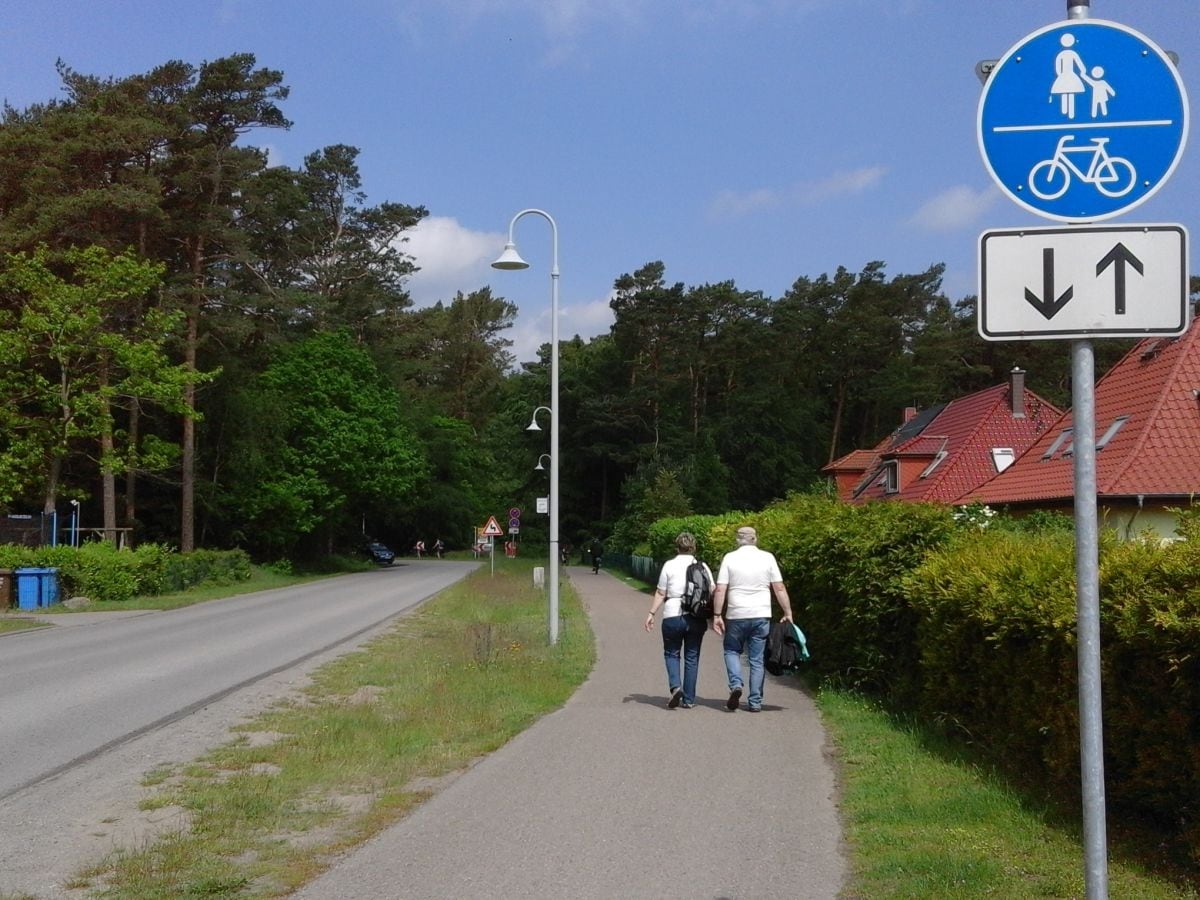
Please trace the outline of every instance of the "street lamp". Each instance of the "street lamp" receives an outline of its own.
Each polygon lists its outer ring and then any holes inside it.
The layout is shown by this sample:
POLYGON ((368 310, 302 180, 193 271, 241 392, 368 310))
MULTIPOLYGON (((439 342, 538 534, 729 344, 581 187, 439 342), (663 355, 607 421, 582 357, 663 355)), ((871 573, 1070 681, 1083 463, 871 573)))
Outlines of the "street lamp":
POLYGON ((544 471, 545 467, 543 464, 542 459, 550 459, 550 454, 544 454, 546 453, 540 455, 537 463, 534 467, 536 471, 544 471))
MULTIPOLYGON (((539 407, 550 412, 551 427, 550 431, 549 590, 549 643, 557 644, 559 620, 559 424, 560 417, 559 396, 559 355, 558 332, 559 280, 558 253, 558 230, 554 220, 547 212, 530 207, 519 212, 511 220, 508 231, 508 240, 501 255, 491 264, 495 268, 505 270, 527 269, 529 264, 518 254, 513 237, 514 229, 518 220, 527 215, 539 215, 549 223, 552 231, 551 305, 551 393, 549 408, 539 407)), ((536 409, 532 425, 536 428, 536 409)))
POLYGON ((76 498, 69 501, 72 508, 71 525, 71 547, 78 547, 78 524, 79 502, 76 498))

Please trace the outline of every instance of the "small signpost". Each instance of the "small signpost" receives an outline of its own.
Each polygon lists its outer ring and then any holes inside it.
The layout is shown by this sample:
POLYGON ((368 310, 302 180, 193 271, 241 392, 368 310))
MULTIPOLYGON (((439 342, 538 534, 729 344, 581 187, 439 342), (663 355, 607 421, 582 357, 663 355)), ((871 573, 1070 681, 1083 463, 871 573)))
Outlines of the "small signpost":
POLYGON ((1186 93, 1173 60, 1149 39, 1125 25, 1088 18, 1090 0, 1068 0, 1068 20, 1039 29, 1018 41, 997 63, 987 59, 975 68, 984 85, 977 116, 977 136, 985 167, 1004 193, 1024 210, 1073 227, 989 230, 980 237, 978 332, 987 341, 1071 338, 1078 663, 1085 886, 1088 900, 1107 898, 1107 863, 1100 670, 1099 586, 1093 337, 1175 336, 1189 328, 1187 231, 1180 225, 1097 227, 1093 224, 1125 213, 1152 197, 1176 169, 1186 143, 1189 117, 1186 93))
POLYGON ((504 534, 495 516, 490 516, 480 532, 480 534, 488 539, 489 551, 491 570, 491 574, 494 575, 494 562, 495 558, 494 547, 494 538, 504 534))

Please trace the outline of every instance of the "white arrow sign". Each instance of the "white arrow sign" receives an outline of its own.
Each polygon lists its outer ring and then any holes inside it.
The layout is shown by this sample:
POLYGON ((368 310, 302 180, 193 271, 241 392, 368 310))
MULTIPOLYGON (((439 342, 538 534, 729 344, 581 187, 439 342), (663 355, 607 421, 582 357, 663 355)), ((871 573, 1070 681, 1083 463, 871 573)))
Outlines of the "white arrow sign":
POLYGON ((987 341, 1116 337, 1172 336, 1182 334, 1189 326, 1187 231, 1182 225, 1148 225, 1013 229, 987 231, 980 237, 979 299, 978 333, 987 341))

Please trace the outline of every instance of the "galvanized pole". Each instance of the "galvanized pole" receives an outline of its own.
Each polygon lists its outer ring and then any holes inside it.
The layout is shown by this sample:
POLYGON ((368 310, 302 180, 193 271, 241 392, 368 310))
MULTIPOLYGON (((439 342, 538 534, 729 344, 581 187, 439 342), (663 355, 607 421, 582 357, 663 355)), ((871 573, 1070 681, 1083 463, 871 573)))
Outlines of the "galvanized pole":
MULTIPOLYGON (((1106 900, 1108 893, 1100 643, 1098 537, 1095 432, 1095 386, 1093 345, 1088 339, 1072 342, 1072 382, 1074 469, 1074 515, 1076 540, 1078 702, 1080 717, 1080 748, 1083 824, 1085 888, 1087 900, 1106 900)), ((1068 19, 1087 19, 1090 12, 1090 0, 1067 0, 1068 19)))
POLYGON ((1072 343, 1072 381, 1074 468, 1074 515, 1076 539, 1078 697, 1080 720, 1080 747, 1086 894, 1087 900, 1104 900, 1107 896, 1106 831, 1100 651, 1097 497, 1095 435, 1094 359, 1091 341, 1081 340, 1072 343))

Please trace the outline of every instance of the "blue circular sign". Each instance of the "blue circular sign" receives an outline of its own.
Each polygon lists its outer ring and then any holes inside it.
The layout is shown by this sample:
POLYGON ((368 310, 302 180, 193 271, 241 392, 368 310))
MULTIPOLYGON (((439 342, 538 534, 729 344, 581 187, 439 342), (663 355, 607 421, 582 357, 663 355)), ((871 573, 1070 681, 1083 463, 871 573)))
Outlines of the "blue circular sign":
POLYGON ((1052 25, 1031 33, 1009 50, 992 71, 985 86, 978 112, 978 137, 986 168, 1003 191, 1017 204, 1046 218, 1067 222, 1099 221, 1116 216, 1147 201, 1169 178, 1181 158, 1188 131, 1188 107, 1185 89, 1174 64, 1158 46, 1131 28, 1104 20, 1078 19, 1052 25))

